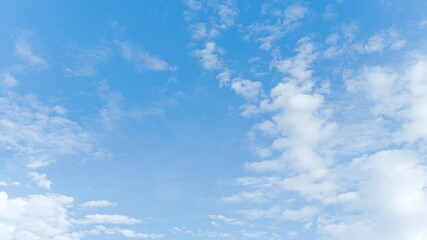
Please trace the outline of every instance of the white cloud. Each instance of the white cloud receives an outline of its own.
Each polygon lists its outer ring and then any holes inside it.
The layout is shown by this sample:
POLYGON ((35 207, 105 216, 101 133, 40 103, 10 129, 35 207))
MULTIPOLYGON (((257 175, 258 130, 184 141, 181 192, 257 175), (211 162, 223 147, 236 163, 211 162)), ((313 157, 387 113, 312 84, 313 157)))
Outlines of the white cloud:
POLYGON ((307 15, 308 11, 308 8, 304 6, 300 5, 293 5, 286 8, 284 14, 285 18, 285 22, 286 24, 290 24, 303 18, 307 15))
POLYGON ((385 150, 372 155, 355 159, 348 169, 344 169, 347 176, 353 180, 349 188, 356 188, 360 196, 348 202, 346 208, 351 211, 334 219, 324 219, 319 225, 319 232, 327 239, 405 239, 424 239, 427 233, 422 223, 426 221, 427 206, 423 203, 427 200, 425 189, 427 185, 427 167, 414 152, 403 150, 385 150))
POLYGON ((109 47, 99 47, 95 48, 87 49, 83 51, 76 56, 76 60, 78 61, 75 65, 65 68, 64 71, 68 73, 78 77, 82 76, 86 77, 87 76, 92 76, 96 74, 98 65, 106 62, 110 59, 111 51, 109 47))
MULTIPOLYGON (((427 204, 427 166, 425 160, 425 145, 427 141, 427 133, 424 126, 427 121, 427 57, 420 55, 415 56, 409 63, 399 65, 399 67, 375 66, 364 67, 355 74, 345 74, 345 84, 350 93, 344 93, 348 106, 342 106, 339 102, 333 107, 354 119, 344 119, 337 123, 331 121, 333 114, 326 105, 326 99, 314 87, 312 64, 317 58, 314 46, 302 40, 296 56, 282 60, 276 57, 272 65, 285 76, 284 81, 273 87, 268 100, 260 100, 256 110, 261 113, 271 113, 271 117, 265 118, 253 127, 250 133, 251 139, 258 140, 261 148, 270 150, 269 159, 262 161, 247 163, 247 168, 258 171, 273 171, 274 175, 240 178, 236 181, 242 186, 251 190, 239 192, 259 193, 268 192, 271 197, 265 198, 265 208, 253 208, 238 211, 250 220, 263 219, 294 221, 318 234, 319 239, 392 239, 425 239, 427 233, 423 224, 426 220, 427 204), (297 209, 279 205, 271 206, 272 201, 287 199, 289 192, 296 193, 297 209), (266 146, 266 139, 271 139, 271 144, 266 146)), ((237 203, 244 199, 244 195, 238 193, 224 199, 237 203)))
POLYGON ((185 5, 189 8, 185 11, 184 12, 184 16, 187 21, 188 21, 194 18, 197 14, 202 8, 202 3, 197 0, 186 0, 184 1, 185 5))
POLYGON ((324 57, 329 58, 345 55, 351 55, 356 53, 363 54, 384 53, 386 52, 399 50, 405 47, 406 41, 396 29, 392 28, 384 29, 373 34, 365 41, 356 41, 356 35, 358 31, 358 26, 354 23, 350 23, 348 24, 343 24, 338 32, 334 32, 327 37, 325 42, 328 46, 323 53, 324 57))
POLYGON ((34 95, 21 96, 10 92, 0 97, 0 112, 3 117, 0 121, 0 132, 2 133, 0 139, 0 149, 12 151, 14 155, 10 157, 15 161, 24 161, 26 165, 32 169, 44 166, 48 163, 53 162, 57 157, 74 156, 85 154, 87 158, 93 158, 102 150, 96 146, 95 140, 90 133, 75 122, 70 120, 58 113, 57 106, 47 105, 39 101, 34 95))
POLYGON ((378 32, 370 36, 365 42, 361 41, 355 41, 357 31, 358 31, 357 25, 353 23, 348 24, 344 24, 341 28, 341 32, 339 33, 337 32, 333 33, 327 37, 326 42, 329 46, 323 53, 326 58, 330 58, 341 55, 348 55, 356 53, 368 54, 377 53, 383 53, 389 51, 396 51, 401 49, 406 46, 406 41, 397 30, 393 28, 389 28, 378 32))
POLYGON ((175 69, 166 62, 157 56, 153 55, 146 52, 139 47, 132 44, 128 42, 117 42, 120 49, 120 53, 123 58, 127 61, 134 65, 137 69, 143 71, 143 70, 156 71, 165 71, 171 70, 175 69))
POLYGON ((52 182, 48 179, 46 174, 42 174, 35 172, 31 172, 27 175, 40 187, 46 189, 50 189, 52 184, 52 182))
POLYGON ((332 33, 327 37, 325 41, 328 46, 323 53, 324 57, 331 58, 345 54, 349 54, 354 52, 355 45, 356 46, 354 42, 359 29, 358 25, 354 22, 349 22, 351 23, 346 23, 342 24, 337 32, 332 33))
POLYGON ((220 87, 228 86, 230 82, 231 78, 231 71, 227 69, 224 70, 220 73, 218 74, 216 78, 220 81, 219 82, 220 87))
POLYGON ((282 208, 278 206, 274 206, 267 209, 257 209, 241 210, 241 214, 246 217, 246 218, 251 220, 263 218, 269 218, 267 219, 276 218, 280 218, 281 209, 282 208))
POLYGON ((191 236, 205 239, 206 238, 211 238, 215 239, 222 238, 232 238, 233 234, 226 232, 221 232, 208 230, 202 229, 189 229, 182 227, 172 227, 171 230, 172 234, 176 235, 180 234, 189 235, 191 236))
POLYGON ((369 38, 368 42, 363 46, 363 48, 366 52, 370 53, 371 52, 381 52, 384 50, 385 46, 385 41, 384 36, 380 35, 375 35, 369 38))
POLYGON ((49 161, 47 157, 45 158, 42 157, 38 159, 32 159, 32 157, 29 157, 30 162, 26 165, 26 167, 32 169, 36 169, 48 166, 51 162, 52 161, 49 161))
POLYGON ((370 110, 377 116, 384 116, 391 117, 394 121, 398 121, 401 128, 394 132, 394 141, 401 141, 414 142, 423 139, 427 139, 427 133, 422 126, 427 119, 425 112, 426 106, 426 98, 424 92, 427 88, 426 75, 427 61, 425 56, 418 56, 412 63, 407 66, 405 72, 399 72, 386 67, 379 67, 377 66, 366 68, 358 75, 352 78, 347 79, 347 87, 350 91, 358 93, 364 93, 367 98, 372 102, 373 106, 370 110))
POLYGON ((241 192, 237 194, 231 196, 223 197, 221 198, 221 202, 226 203, 246 202, 264 202, 269 199, 271 194, 265 193, 261 191, 253 191, 249 192, 241 192))
MULTIPOLYGON (((325 168, 331 164, 330 147, 327 142, 332 137, 336 124, 327 122, 329 111, 324 105, 324 97, 313 91, 314 82, 311 78, 313 73, 312 69, 312 64, 318 56, 313 45, 308 38, 302 38, 298 43, 296 50, 297 54, 293 57, 282 60, 276 56, 272 63, 275 68, 285 76, 284 81, 279 83, 271 89, 269 100, 264 100, 260 102, 259 111, 263 112, 274 113, 271 119, 263 121, 263 124, 269 122, 268 132, 277 134, 279 137, 272 136, 273 140, 268 147, 264 146, 256 149, 263 149, 267 156, 274 152, 280 154, 273 159, 250 163, 245 164, 247 168, 258 171, 281 171, 290 170, 298 172, 310 171, 314 171, 325 168)), ((265 136, 265 129, 261 128, 260 130, 265 136)), ((256 130, 253 134, 257 134, 256 130)))
POLYGON ((164 237, 164 234, 143 233, 134 231, 129 229, 119 228, 108 228, 104 226, 98 226, 88 232, 87 235, 120 235, 127 238, 146 239, 159 239, 164 237))
POLYGON ((121 118, 129 114, 121 108, 122 100, 123 100, 121 94, 112 90, 111 89, 107 81, 103 80, 99 84, 97 88, 97 93, 103 102, 103 104, 99 110, 98 120, 107 130, 112 130, 121 118))
POLYGON ((12 74, 8 73, 4 73, 0 75, 1 82, 1 86, 5 88, 10 88, 16 86, 18 83, 18 81, 12 74))
POLYGON ((294 57, 285 59, 273 59, 271 65, 277 69, 280 72, 288 74, 291 77, 300 81, 307 80, 311 78, 312 74, 311 65, 316 58, 318 54, 315 50, 315 46, 310 40, 310 39, 306 37, 298 40, 298 46, 296 49, 297 54, 294 57))
POLYGON ((189 29, 192 34, 192 38, 195 40, 210 39, 218 37, 224 31, 234 26, 239 11, 235 6, 235 2, 232 0, 225 1, 187 1, 185 2, 188 8, 184 13, 186 20, 189 21, 199 18, 203 19, 205 17, 198 13, 202 12, 206 13, 207 11, 210 14, 209 19, 201 22, 191 24, 189 29))
POLYGON ((244 225, 245 223, 241 221, 237 220, 233 218, 228 217, 221 215, 208 215, 209 219, 216 221, 217 221, 225 223, 229 225, 244 225))
POLYGON ((424 125, 427 120, 427 97, 425 93, 427 89, 427 57, 423 56, 415 61, 408 69, 404 76, 409 82, 408 87, 411 94, 405 98, 409 101, 410 107, 404 110, 405 123, 403 124, 402 129, 400 133, 398 133, 398 137, 401 137, 407 141, 412 142, 416 141, 420 139, 427 140, 427 131, 424 125))
POLYGON ((198 23, 190 26, 190 30, 192 34, 192 38, 196 40, 199 40, 208 37, 209 35, 207 28, 207 25, 204 23, 198 23))
POLYGON ((16 186, 14 187, 18 186, 22 186, 23 185, 19 182, 12 182, 0 181, 0 187, 5 187, 16 186))
POLYGON ((297 4, 286 7, 285 10, 269 9, 267 13, 273 13, 274 19, 270 21, 257 22, 249 26, 249 36, 255 37, 256 41, 261 43, 260 48, 266 50, 272 49, 274 44, 279 40, 284 37, 287 33, 293 30, 297 27, 300 20, 307 16, 309 11, 307 7, 297 4))
POLYGON ((100 225, 87 229, 87 227, 80 224, 104 224, 127 225, 139 223, 142 221, 122 215, 103 215, 99 214, 91 215, 86 215, 83 219, 77 220, 73 219, 73 198, 61 195, 54 194, 42 195, 31 195, 24 197, 10 198, 6 192, 0 192, 0 235, 2 239, 11 240, 38 240, 42 239, 63 240, 74 240, 91 239, 91 236, 119 235, 126 238, 139 239, 155 239, 162 238, 165 234, 143 233, 128 229, 119 227, 110 228, 100 225))
POLYGON ((112 89, 106 80, 99 81, 96 91, 98 96, 102 102, 102 105, 99 107, 98 112, 97 123, 105 130, 111 131, 117 128, 120 123, 127 119, 132 118, 137 119, 146 116, 153 115, 157 115, 162 113, 161 109, 149 109, 144 111, 124 109, 125 103, 121 92, 116 91, 112 89))
POLYGON ((115 206, 118 204, 109 201, 107 200, 92 200, 94 201, 89 201, 81 204, 80 206, 87 208, 91 208, 106 207, 110 207, 115 206))
POLYGON ((322 145, 327 146, 326 142, 331 136, 334 130, 334 124, 326 122, 326 117, 322 112, 323 96, 316 94, 311 94, 303 88, 297 87, 293 81, 288 83, 279 83, 271 92, 272 99, 271 103, 263 107, 263 111, 278 111, 271 119, 276 129, 275 131, 280 132, 283 137, 276 138, 271 144, 270 148, 275 151, 281 151, 282 153, 278 160, 255 163, 250 165, 251 168, 258 169, 280 170, 284 167, 289 167, 295 170, 301 171, 326 167, 330 161, 327 156, 328 153, 326 149, 322 149, 322 145))
POLYGON ((243 231, 242 233, 243 237, 253 239, 266 239, 277 240, 281 239, 280 235, 278 235, 278 234, 265 231, 243 231))
POLYGON ((238 10, 233 6, 233 1, 223 1, 217 5, 217 9, 219 18, 220 29, 226 29, 234 25, 235 20, 238 14, 238 10))
POLYGON ((211 71, 220 69, 222 66, 222 60, 220 57, 222 50, 218 49, 215 42, 208 42, 205 44, 205 48, 201 49, 197 49, 193 52, 196 57, 198 57, 204 70, 211 71))
POLYGON ((0 235, 2 239, 19 240, 53 239, 76 240, 80 239, 78 234, 70 234, 71 223, 68 215, 68 209, 72 203, 73 199, 68 197, 57 195, 34 195, 23 198, 9 198, 7 193, 0 191, 0 235))
POLYGON ((311 223, 315 218, 321 211, 317 208, 313 206, 306 206, 299 209, 292 209, 286 206, 282 206, 276 205, 277 206, 270 207, 266 209, 254 209, 242 210, 241 212, 246 218, 254 220, 255 219, 278 219, 281 221, 290 221, 304 223, 311 223))
POLYGON ((81 224, 87 225, 90 224, 122 224, 131 225, 139 223, 143 222, 142 221, 138 219, 122 215, 113 215, 99 214, 96 214, 92 215, 87 215, 83 217, 85 218, 76 221, 76 223, 81 224))
POLYGON ((231 84, 231 88, 236 94, 241 96, 248 100, 256 100, 260 94, 260 93, 262 89, 262 83, 257 81, 251 81, 246 79, 238 78, 234 78, 231 84))
POLYGON ((318 209, 314 207, 307 206, 300 209, 294 210, 296 209, 285 209, 282 213, 282 217, 284 220, 293 221, 308 221, 312 219, 318 212, 318 209))
POLYGON ((15 40, 14 45, 16 55, 29 64, 33 66, 42 67, 44 67, 48 65, 46 61, 41 57, 37 55, 34 53, 30 43, 29 42, 30 33, 28 32, 24 32, 15 40))

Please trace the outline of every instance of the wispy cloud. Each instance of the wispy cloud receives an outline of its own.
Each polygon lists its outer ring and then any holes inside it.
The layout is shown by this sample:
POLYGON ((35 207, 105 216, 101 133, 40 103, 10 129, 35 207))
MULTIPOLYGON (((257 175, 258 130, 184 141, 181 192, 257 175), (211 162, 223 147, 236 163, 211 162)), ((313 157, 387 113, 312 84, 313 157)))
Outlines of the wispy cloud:
POLYGON ((10 73, 7 72, 0 75, 1 82, 1 86, 4 88, 10 88, 16 86, 18 84, 18 80, 10 73))
MULTIPOLYGON (((260 43, 260 49, 267 50, 272 49, 273 45, 279 40, 284 37, 287 33, 293 30, 297 27, 300 20, 307 16, 309 12, 308 8, 304 6, 299 4, 294 4, 296 5, 287 6, 284 11, 280 9, 270 7, 264 10, 266 15, 272 15, 273 20, 269 19, 264 21, 259 21, 249 26, 248 38, 255 38, 256 41, 260 43)), ((281 5, 280 8, 284 8, 281 5)))
POLYGON ((91 201, 85 202, 79 205, 86 208, 91 208, 108 207, 112 207, 118 205, 115 203, 111 202, 107 200, 95 200, 91 201))
POLYGON ((128 238, 135 239, 160 239, 164 237, 164 234, 146 233, 139 232, 132 230, 124 228, 110 228, 103 226, 98 226, 93 229, 85 233, 88 236, 111 235, 117 235, 128 238))
POLYGON ((221 215, 209 215, 208 218, 214 221, 217 221, 225 223, 229 225, 243 225, 246 224, 242 221, 237 220, 233 218, 228 217, 221 215))
POLYGON ((77 220, 77 223, 86 225, 87 224, 120 224, 131 225, 139 223, 143 222, 142 221, 138 219, 122 215, 111 215, 99 214, 95 214, 93 215, 87 215, 82 218, 84 219, 77 220))
MULTIPOLYGON (((72 75, 77 76, 82 76, 86 77, 95 75, 97 72, 97 67, 101 64, 106 63, 111 57, 111 51, 110 47, 106 46, 100 46, 102 47, 89 48, 78 53, 77 54, 76 59, 77 63, 71 66, 64 69, 64 71, 72 75)), ((75 51, 75 49, 72 50, 75 51)))
POLYGON ((14 45, 16 55, 23 60, 28 64, 32 66, 40 67, 44 67, 48 65, 48 64, 45 59, 44 59, 40 56, 35 54, 30 43, 30 39, 31 33, 26 31, 23 31, 17 39, 15 40, 14 45))
POLYGON ((134 65, 138 70, 142 71, 146 70, 149 71, 165 71, 174 70, 176 67, 171 66, 165 61, 160 58, 160 57, 150 54, 145 51, 140 47, 130 43, 131 42, 122 41, 124 42, 117 42, 120 49, 120 55, 127 61, 134 65))

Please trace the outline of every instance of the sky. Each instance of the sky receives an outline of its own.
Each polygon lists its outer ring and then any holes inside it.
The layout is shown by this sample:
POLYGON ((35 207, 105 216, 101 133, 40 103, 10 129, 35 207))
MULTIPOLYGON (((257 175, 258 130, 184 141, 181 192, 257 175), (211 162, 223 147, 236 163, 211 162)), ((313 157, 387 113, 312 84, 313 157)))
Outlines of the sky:
POLYGON ((110 240, 135 239, 198 240, 214 239, 259 240, 423 240, 427 239, 427 5, 425 0, 339 0, 311 1, 307 0, 235 1, 231 0, 127 1, 1 1, 0 14, 0 240, 110 240))

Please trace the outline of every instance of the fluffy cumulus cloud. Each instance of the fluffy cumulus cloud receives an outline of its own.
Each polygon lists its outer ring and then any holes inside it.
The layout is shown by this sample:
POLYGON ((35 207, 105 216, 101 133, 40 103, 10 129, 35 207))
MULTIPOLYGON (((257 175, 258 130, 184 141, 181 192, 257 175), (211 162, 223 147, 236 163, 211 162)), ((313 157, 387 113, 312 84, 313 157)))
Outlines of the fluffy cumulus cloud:
POLYGON ((345 171, 352 176, 346 176, 352 180, 347 187, 356 190, 356 196, 343 204, 349 210, 347 214, 330 218, 325 217, 319 224, 318 231, 328 239, 376 239, 424 239, 427 233, 422 225, 425 220, 426 207, 425 203, 427 194, 425 188, 427 183, 425 162, 415 152, 408 150, 384 150, 371 155, 354 159, 345 171))
POLYGON ((10 198, 6 192, 0 192, 0 234, 4 240, 22 240, 27 239, 31 240, 42 239, 54 239, 75 240, 80 239, 79 234, 74 234, 70 232, 71 223, 68 213, 68 209, 73 202, 72 198, 59 195, 33 195, 23 198, 10 198))
POLYGON ((260 124, 256 131, 263 134, 276 133, 273 137, 273 140, 268 147, 269 151, 280 153, 276 159, 252 163, 246 165, 251 169, 262 171, 292 169, 290 170, 300 172, 325 168, 330 164, 329 147, 327 143, 334 131, 334 124, 327 121, 328 119, 327 110, 324 106, 324 96, 313 91, 312 71, 310 66, 316 56, 313 46, 307 39, 301 39, 297 48, 297 55, 288 59, 274 61, 279 71, 284 73, 287 81, 279 83, 271 89, 271 93, 270 100, 263 101, 259 108, 259 112, 269 112, 273 113, 272 118, 260 124))
POLYGON ((363 69, 360 74, 353 77, 347 77, 346 81, 347 89, 356 94, 363 94, 373 105, 371 112, 376 117, 389 117, 396 121, 400 124, 400 128, 396 131, 392 133, 394 142, 406 142, 411 143, 421 139, 425 141, 427 134, 423 129, 422 125, 425 120, 425 102, 426 98, 423 93, 426 87, 427 63, 425 56, 416 56, 406 65, 406 69, 400 72, 388 67, 380 66, 376 66, 363 69))
MULTIPOLYGON (((221 66, 212 64, 208 68, 202 64, 205 70, 218 70, 217 78, 222 87, 227 86, 246 101, 242 106, 242 116, 253 117, 258 121, 248 133, 254 152, 262 158, 258 161, 247 162, 244 167, 258 176, 238 178, 235 183, 242 188, 239 192, 221 197, 219 203, 231 204, 239 208, 238 213, 249 222, 260 223, 263 219, 274 223, 292 222, 301 227, 287 231, 287 237, 296 237, 311 233, 322 239, 424 239, 427 235, 424 227, 426 206, 426 156, 424 148, 427 140, 423 125, 426 121, 426 96, 427 62, 422 50, 408 53, 396 63, 378 64, 362 64, 367 57, 377 54, 402 54, 401 50, 407 48, 407 40, 394 26, 360 37, 361 26, 353 22, 341 23, 328 34, 324 43, 316 42, 312 35, 300 36, 292 52, 284 51, 278 41, 299 27, 300 20, 313 13, 304 5, 292 5, 276 11, 273 4, 265 4, 262 9, 264 16, 274 16, 255 22, 247 28, 250 32, 247 39, 260 44, 261 50, 269 50, 272 58, 263 60, 269 63, 267 75, 274 71, 282 79, 274 84, 231 77, 237 72, 227 65, 227 59, 221 59, 221 66), (347 68, 338 66, 334 70, 342 84, 331 84, 320 75, 322 63, 343 56, 354 56, 355 67, 347 68)), ((209 216, 217 224, 222 221, 232 225, 233 219, 218 214, 209 216)), ((267 236, 260 232, 243 232, 241 237, 263 239, 267 236)), ((214 52, 212 47, 205 54, 214 52)))
MULTIPOLYGON (((268 136, 272 139, 271 144, 266 147, 271 154, 278 153, 277 159, 247 163, 249 169, 258 171, 283 172, 287 177, 251 178, 240 178, 239 184, 253 189, 259 192, 273 192, 273 198, 291 193, 297 193, 301 198, 299 202, 307 202, 306 206, 299 209, 283 209, 279 206, 267 209, 250 209, 241 212, 249 219, 269 218, 300 222, 306 226, 311 226, 321 239, 424 239, 427 235, 423 224, 427 206, 426 201, 427 167, 425 157, 426 134, 422 125, 425 121, 425 90, 427 75, 426 56, 418 55, 410 58, 399 71, 387 66, 377 66, 363 67, 359 72, 352 75, 345 74, 346 94, 358 98, 353 108, 359 112, 364 112, 369 121, 381 120, 384 126, 371 125, 374 131, 368 132, 358 140, 373 143, 382 135, 390 138, 375 146, 362 145, 351 150, 343 145, 351 144, 346 138, 352 137, 347 128, 357 127, 352 121, 334 122, 328 120, 335 115, 325 105, 325 97, 313 89, 311 65, 316 56, 313 51, 300 51, 305 48, 299 45, 296 56, 289 59, 276 61, 279 71, 285 73, 285 82, 277 84, 271 91, 271 100, 260 101, 260 111, 273 111, 272 117, 257 125, 253 130, 255 135, 268 136), (349 161, 343 161, 339 158, 351 156, 349 161), (336 210, 331 212, 326 209, 333 206, 336 210), (315 200, 317 207, 310 206, 315 200), (363 153, 370 150, 370 154, 363 153)), ((238 201, 238 196, 246 196, 242 193, 225 199, 238 201)), ((335 111, 344 111, 340 105, 335 105, 335 111)), ((272 197, 264 194, 264 202, 272 197)), ((352 132, 357 139, 359 132, 352 132)))

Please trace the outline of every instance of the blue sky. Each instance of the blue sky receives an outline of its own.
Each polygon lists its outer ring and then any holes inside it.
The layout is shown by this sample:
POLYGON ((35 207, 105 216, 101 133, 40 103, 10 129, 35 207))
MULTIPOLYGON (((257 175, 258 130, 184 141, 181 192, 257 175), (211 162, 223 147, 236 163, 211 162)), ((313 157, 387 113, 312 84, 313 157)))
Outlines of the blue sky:
POLYGON ((419 0, 307 1, 187 1, 129 1, 125 2, 67 1, 3 1, 0 10, 0 237, 6 240, 164 239, 251 239, 274 240, 297 239, 356 240, 361 239, 422 240, 427 238, 427 156, 426 152, 427 134, 427 2, 419 0))

